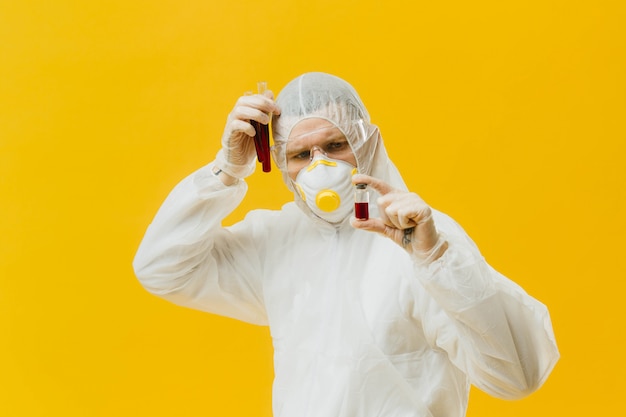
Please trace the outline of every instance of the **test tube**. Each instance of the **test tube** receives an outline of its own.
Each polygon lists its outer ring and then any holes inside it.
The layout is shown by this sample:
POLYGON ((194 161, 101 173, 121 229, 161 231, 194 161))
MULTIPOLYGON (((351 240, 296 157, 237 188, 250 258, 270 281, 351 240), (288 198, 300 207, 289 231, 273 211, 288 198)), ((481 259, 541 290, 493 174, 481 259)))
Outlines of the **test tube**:
MULTIPOLYGON (((259 135, 255 133, 254 140, 255 148, 257 156, 258 163, 262 163, 263 157, 263 152, 261 146, 259 135)), ((259 127, 259 123, 255 121, 251 121, 251 123, 255 129, 255 132, 258 132, 261 128, 259 127)), ((250 96, 254 94, 252 91, 247 91, 243 94, 246 96, 250 96)))
MULTIPOLYGON (((251 123, 255 129, 256 134, 254 138, 258 161, 262 164, 262 168, 263 172, 271 172, 271 163, 269 139, 269 124, 262 124, 253 120, 251 123)), ((261 80, 257 85, 258 94, 263 94, 267 89, 267 82, 261 80)))
POLYGON ((354 209, 355 217, 360 220, 369 220, 369 192, 367 188, 367 184, 362 183, 358 183, 355 187, 355 207, 354 209))

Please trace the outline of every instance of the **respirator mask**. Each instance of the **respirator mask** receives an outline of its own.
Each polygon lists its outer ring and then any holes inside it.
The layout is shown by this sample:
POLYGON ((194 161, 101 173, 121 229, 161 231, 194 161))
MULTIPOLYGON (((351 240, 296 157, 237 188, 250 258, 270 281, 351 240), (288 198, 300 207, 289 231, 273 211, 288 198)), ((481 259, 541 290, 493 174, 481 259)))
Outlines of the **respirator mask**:
POLYGON ((358 172, 355 167, 345 161, 329 158, 319 152, 312 160, 310 164, 298 173, 294 185, 300 196, 314 214, 330 223, 340 223, 353 213, 354 206, 354 192, 351 177, 358 172))

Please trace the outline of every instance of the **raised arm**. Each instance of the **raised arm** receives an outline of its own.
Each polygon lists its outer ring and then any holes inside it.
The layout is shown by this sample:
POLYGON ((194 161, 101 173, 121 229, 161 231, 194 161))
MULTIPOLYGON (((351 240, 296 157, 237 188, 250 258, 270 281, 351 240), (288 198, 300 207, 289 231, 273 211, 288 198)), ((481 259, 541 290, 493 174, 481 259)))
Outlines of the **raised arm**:
POLYGON ((229 114, 221 141, 222 146, 214 162, 197 171, 178 184, 164 202, 147 231, 136 254, 133 265, 137 276, 144 287, 149 291, 178 304, 259 324, 266 323, 259 276, 260 260, 251 236, 244 232, 236 233, 222 227, 221 222, 241 202, 248 188, 243 179, 255 170, 255 155, 253 139, 255 133, 251 121, 267 124, 269 120, 268 112, 280 113, 274 102, 272 93, 268 91, 265 95, 241 96, 229 114))

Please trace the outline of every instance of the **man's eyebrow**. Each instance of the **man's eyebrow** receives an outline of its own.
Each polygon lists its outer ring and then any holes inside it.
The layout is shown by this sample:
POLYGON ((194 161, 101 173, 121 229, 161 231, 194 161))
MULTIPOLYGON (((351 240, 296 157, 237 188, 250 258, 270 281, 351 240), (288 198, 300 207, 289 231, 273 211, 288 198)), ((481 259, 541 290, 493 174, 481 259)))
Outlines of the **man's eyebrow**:
POLYGON ((335 140, 343 140, 347 141, 347 137, 343 134, 340 132, 336 133, 338 134, 332 136, 330 139, 335 140))
POLYGON ((286 149, 286 154, 289 155, 299 154, 299 153, 310 150, 310 148, 305 146, 299 146, 295 147, 296 146, 289 148, 288 146, 286 149))
POLYGON ((342 131, 335 127, 327 129, 322 129, 308 133, 309 134, 300 135, 297 140, 293 141, 287 141, 287 149, 303 149, 309 147, 308 141, 305 138, 311 135, 313 135, 323 130, 329 131, 330 129, 331 133, 327 136, 323 138, 313 139, 313 141, 320 141, 323 143, 327 143, 338 139, 347 140, 347 138, 342 131))
POLYGON ((324 143, 329 143, 327 142, 335 141, 339 139, 343 140, 347 140, 347 138, 341 130, 335 127, 336 128, 332 128, 331 133, 329 133, 326 137, 318 139, 320 140, 324 143))

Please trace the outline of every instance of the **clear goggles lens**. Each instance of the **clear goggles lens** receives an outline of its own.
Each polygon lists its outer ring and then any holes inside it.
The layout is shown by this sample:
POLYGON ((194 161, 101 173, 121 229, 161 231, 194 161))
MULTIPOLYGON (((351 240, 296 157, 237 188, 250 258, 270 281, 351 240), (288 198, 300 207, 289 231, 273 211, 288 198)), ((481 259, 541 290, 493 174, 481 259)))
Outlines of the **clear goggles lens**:
POLYGON ((368 129, 364 121, 360 120, 349 124, 340 126, 329 126, 318 130, 310 131, 296 137, 291 137, 286 141, 275 144, 272 148, 274 160, 280 169, 298 170, 308 165, 318 151, 329 158, 343 160, 356 154, 361 146, 366 142, 369 137, 368 129), (311 139, 319 134, 320 140, 311 139))

